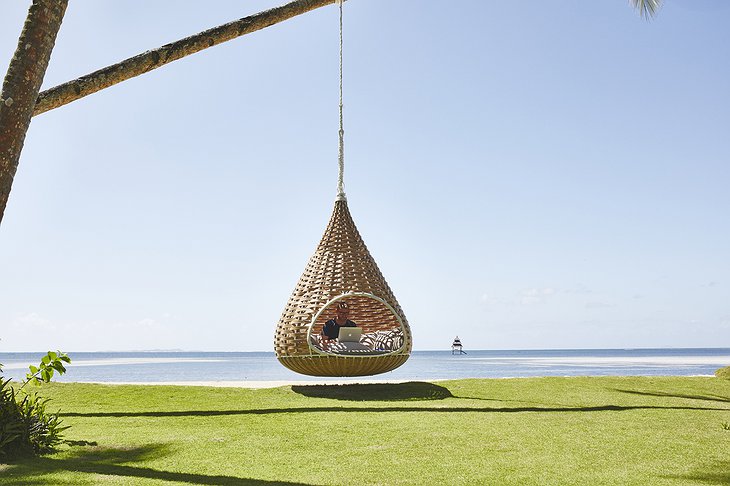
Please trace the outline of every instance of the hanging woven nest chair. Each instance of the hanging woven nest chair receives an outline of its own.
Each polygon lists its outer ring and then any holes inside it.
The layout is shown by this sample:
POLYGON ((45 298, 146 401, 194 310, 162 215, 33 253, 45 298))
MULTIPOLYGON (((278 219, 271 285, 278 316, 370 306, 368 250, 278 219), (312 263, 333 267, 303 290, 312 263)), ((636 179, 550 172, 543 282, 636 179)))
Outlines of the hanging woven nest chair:
POLYGON ((404 314, 391 290, 365 245, 352 219, 343 194, 336 200, 333 213, 321 241, 309 262, 284 310, 276 329, 275 338, 275 350, 278 360, 289 369, 302 374, 317 376, 362 376, 383 373, 401 366, 409 357, 412 347, 411 332, 404 314), (362 328, 363 336, 354 350, 345 343, 323 345, 321 334, 324 323, 334 315, 334 309, 341 303, 345 303, 358 327, 362 328))
POLYGON ((310 259, 283 312, 276 329, 274 346, 277 358, 284 366, 298 373, 316 376, 362 376, 383 373, 399 367, 408 359, 412 346, 411 333, 405 315, 358 232, 349 212, 344 191, 344 140, 342 90, 342 0, 339 0, 340 36, 339 171, 337 196, 333 213, 322 238, 314 254, 310 259), (355 341, 344 339, 342 330, 356 325, 363 334, 358 338, 355 331, 355 341), (336 314, 338 321, 331 322, 330 329, 340 329, 337 336, 323 336, 324 325, 336 314), (354 322, 341 320, 337 307, 346 307, 354 322))

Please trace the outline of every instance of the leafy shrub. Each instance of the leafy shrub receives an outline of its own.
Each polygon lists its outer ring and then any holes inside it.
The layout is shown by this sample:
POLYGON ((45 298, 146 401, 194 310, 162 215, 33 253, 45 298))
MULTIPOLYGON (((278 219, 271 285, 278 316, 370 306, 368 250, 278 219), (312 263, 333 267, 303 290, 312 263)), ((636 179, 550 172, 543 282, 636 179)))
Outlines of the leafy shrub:
POLYGON ((730 379, 730 366, 722 368, 716 370, 715 375, 716 377, 726 379, 730 379))
POLYGON ((30 370, 20 387, 13 387, 10 379, 2 379, 2 365, 0 365, 0 458, 43 453, 52 451, 62 440, 61 432, 69 427, 62 427, 58 413, 49 413, 47 406, 50 399, 40 397, 36 392, 28 392, 23 389, 29 384, 35 385, 50 382, 55 373, 62 374, 66 371, 63 363, 70 363, 68 356, 63 353, 49 352, 41 361, 39 366, 30 366, 30 370))
POLYGON ((5 380, 0 377, 0 457, 8 452, 16 440, 21 436, 24 428, 21 413, 15 398, 15 391, 11 388, 9 379, 5 380))

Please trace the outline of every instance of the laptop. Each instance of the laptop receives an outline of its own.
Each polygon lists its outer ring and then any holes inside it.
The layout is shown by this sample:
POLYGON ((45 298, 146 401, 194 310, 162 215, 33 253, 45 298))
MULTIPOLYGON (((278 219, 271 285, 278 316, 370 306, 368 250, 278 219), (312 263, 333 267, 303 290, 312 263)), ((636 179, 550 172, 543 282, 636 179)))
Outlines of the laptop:
POLYGON ((338 337, 339 342, 359 342, 362 334, 362 328, 356 327, 340 327, 338 337))

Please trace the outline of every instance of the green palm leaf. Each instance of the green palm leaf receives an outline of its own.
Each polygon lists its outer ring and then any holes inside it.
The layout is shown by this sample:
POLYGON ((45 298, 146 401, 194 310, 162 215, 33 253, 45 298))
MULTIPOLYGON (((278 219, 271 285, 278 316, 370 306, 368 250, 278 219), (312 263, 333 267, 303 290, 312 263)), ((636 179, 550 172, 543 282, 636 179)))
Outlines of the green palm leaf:
POLYGON ((642 17, 648 19, 655 16, 662 4, 662 0, 630 0, 630 3, 637 9, 642 17))

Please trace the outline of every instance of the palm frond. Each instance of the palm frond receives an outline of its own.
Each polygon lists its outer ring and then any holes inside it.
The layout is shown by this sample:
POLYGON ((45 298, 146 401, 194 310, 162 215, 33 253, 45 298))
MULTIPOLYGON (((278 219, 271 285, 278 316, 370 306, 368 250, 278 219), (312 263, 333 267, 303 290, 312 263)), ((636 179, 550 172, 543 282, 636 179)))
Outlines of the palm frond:
POLYGON ((629 0, 633 7, 638 10, 640 14, 643 18, 648 19, 653 18, 657 13, 662 4, 662 0, 629 0))

